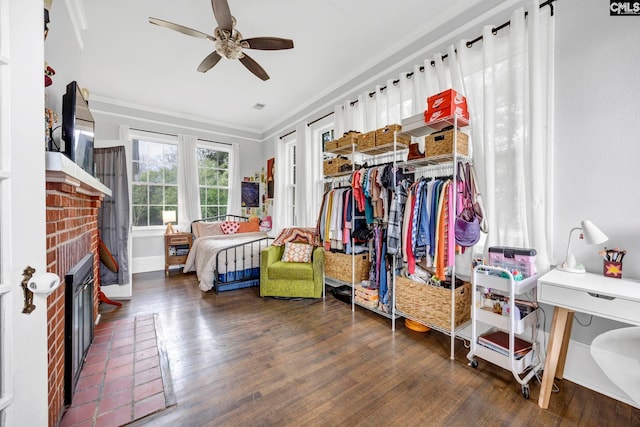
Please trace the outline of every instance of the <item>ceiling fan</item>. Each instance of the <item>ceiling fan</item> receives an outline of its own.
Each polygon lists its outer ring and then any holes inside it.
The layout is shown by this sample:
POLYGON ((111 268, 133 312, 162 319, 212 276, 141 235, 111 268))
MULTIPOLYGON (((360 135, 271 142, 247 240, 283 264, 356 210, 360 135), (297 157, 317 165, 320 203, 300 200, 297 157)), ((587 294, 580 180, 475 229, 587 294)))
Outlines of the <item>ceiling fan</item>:
POLYGON ((290 49, 294 47, 292 40, 274 37, 260 37, 244 39, 241 33, 235 29, 236 21, 231 14, 227 0, 211 0, 214 15, 218 26, 211 35, 180 25, 156 18, 150 17, 148 22, 168 28, 190 36, 207 39, 214 42, 215 50, 204 59, 196 69, 200 72, 206 72, 215 66, 223 56, 228 59, 238 59, 251 72, 264 81, 269 79, 269 75, 257 62, 245 53, 242 49, 273 50, 290 49))

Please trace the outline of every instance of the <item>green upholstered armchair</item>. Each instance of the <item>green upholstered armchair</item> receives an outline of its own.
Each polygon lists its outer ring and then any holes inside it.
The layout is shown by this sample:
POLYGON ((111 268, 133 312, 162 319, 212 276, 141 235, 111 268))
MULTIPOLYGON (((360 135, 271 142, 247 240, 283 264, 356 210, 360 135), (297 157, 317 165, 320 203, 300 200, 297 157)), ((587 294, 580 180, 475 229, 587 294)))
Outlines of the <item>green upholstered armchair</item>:
POLYGON ((262 297, 268 296, 287 297, 321 298, 324 284, 324 252, 321 246, 313 249, 312 263, 285 262, 281 261, 285 246, 271 246, 262 250, 261 257, 260 284, 260 293, 262 297))

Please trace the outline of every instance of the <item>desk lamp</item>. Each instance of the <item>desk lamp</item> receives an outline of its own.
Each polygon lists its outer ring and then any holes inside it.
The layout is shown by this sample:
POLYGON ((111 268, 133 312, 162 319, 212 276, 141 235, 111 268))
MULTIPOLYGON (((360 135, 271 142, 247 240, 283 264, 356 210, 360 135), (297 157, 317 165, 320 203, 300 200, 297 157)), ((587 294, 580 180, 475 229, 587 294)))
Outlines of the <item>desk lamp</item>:
POLYGON ((162 211, 162 214, 163 224, 167 224, 166 233, 167 234, 174 234, 175 232, 172 226, 172 222, 176 222, 176 212, 177 211, 174 210, 170 211, 162 211))
POLYGON ((606 242, 608 238, 596 225, 589 220, 586 219, 581 222, 581 227, 573 227, 570 232, 566 256, 566 258, 562 265, 558 267, 558 270, 574 273, 585 273, 586 271, 584 265, 577 263, 575 258, 571 250, 572 236, 575 231, 580 231, 580 239, 584 239, 587 244, 600 244, 606 242))

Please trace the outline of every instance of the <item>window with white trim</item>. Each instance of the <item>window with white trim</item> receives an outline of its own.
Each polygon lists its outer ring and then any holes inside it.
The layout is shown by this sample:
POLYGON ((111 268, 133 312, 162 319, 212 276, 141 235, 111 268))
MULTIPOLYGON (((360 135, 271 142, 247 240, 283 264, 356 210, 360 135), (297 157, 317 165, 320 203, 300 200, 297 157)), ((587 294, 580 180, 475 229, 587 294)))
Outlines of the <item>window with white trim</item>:
POLYGON ((200 209, 202 218, 210 218, 225 215, 227 212, 227 207, 229 194, 230 150, 219 147, 212 144, 202 145, 199 143, 197 150, 198 183, 200 195, 200 209))
POLYGON ((292 140, 285 142, 285 164, 287 165, 285 178, 286 198, 286 207, 287 223, 293 226, 297 225, 296 193, 296 177, 297 173, 296 158, 296 140, 292 138, 292 140))
POLYGON ((133 227, 150 227, 163 225, 162 211, 175 211, 178 216, 178 149, 176 137, 161 135, 151 137, 146 135, 138 136, 132 134, 132 164, 133 168, 132 187, 133 227))

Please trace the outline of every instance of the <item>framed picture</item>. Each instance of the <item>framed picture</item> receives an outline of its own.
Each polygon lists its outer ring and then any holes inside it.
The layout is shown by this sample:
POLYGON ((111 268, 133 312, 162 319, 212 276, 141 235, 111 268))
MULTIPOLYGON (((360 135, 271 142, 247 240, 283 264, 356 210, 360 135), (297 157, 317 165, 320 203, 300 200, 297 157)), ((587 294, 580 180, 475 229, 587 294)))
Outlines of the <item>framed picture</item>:
POLYGON ((274 166, 275 158, 271 158, 267 160, 266 180, 267 178, 267 199, 273 199, 274 193, 274 166))
POLYGON ((259 182, 241 182, 241 206, 245 208, 259 207, 259 182))

